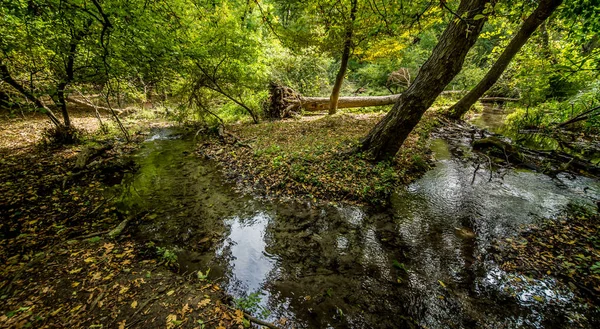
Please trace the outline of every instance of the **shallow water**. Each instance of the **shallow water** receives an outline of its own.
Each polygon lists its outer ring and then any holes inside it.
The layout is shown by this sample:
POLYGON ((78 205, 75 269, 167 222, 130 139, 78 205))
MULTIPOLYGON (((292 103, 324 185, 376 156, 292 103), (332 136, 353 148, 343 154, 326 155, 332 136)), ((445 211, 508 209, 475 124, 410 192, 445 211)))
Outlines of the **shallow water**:
POLYGON ((272 322, 285 317, 290 326, 312 328, 399 328, 421 326, 432 328, 548 328, 570 326, 570 320, 580 317, 583 311, 572 303, 573 295, 550 279, 537 281, 502 271, 486 254, 486 249, 495 239, 514 236, 520 227, 557 214, 570 202, 589 205, 600 196, 600 183, 587 178, 560 176, 555 181, 544 175, 526 171, 512 171, 489 181, 489 172, 479 169, 473 181, 474 168, 452 157, 444 140, 433 141, 432 147, 438 160, 436 166, 413 184, 397 191, 392 198, 390 207, 379 210, 345 205, 316 205, 309 203, 281 203, 256 200, 236 194, 224 181, 214 164, 189 153, 197 146, 192 139, 175 139, 173 131, 157 131, 136 156, 140 171, 124 180, 121 207, 144 218, 137 225, 139 236, 177 251, 181 272, 210 270, 210 277, 237 299, 257 291, 261 298, 260 306, 270 312, 260 316, 272 322))
POLYGON ((506 117, 513 111, 497 104, 484 104, 482 111, 474 114, 470 119, 470 123, 478 127, 509 138, 520 145, 533 149, 540 150, 558 150, 576 156, 585 158, 590 160, 594 163, 600 163, 600 153, 597 147, 589 147, 589 145, 583 145, 580 143, 573 143, 573 136, 562 136, 564 140, 560 140, 549 134, 532 131, 521 131, 517 128, 505 124, 506 117))

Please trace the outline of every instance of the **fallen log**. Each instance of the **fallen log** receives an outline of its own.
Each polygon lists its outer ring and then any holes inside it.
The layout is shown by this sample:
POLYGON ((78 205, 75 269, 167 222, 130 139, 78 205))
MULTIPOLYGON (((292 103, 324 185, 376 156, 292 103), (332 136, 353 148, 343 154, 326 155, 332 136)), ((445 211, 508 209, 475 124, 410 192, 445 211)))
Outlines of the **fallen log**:
MULTIPOLYGON (((377 96, 342 97, 340 97, 338 101, 338 108, 350 108, 393 105, 402 94, 393 94, 395 95, 377 96)), ((294 100, 289 103, 298 104, 306 111, 324 111, 328 110, 329 104, 329 97, 307 97, 301 96, 294 100)), ((520 101, 520 98, 498 97, 485 97, 480 99, 481 102, 513 102, 520 101)), ((441 94, 447 93, 450 94, 463 92, 461 91, 448 91, 441 94)))
MULTIPOLYGON (((365 107, 391 105, 394 104, 401 95, 400 93, 395 95, 379 96, 342 97, 340 97, 338 101, 338 108, 350 108, 365 107)), ((307 111, 325 111, 329 109, 329 97, 301 97, 298 101, 302 108, 307 111)))
POLYGON ((581 121, 589 119, 589 118, 597 115, 600 114, 600 112, 594 113, 592 113, 600 109, 600 105, 584 112, 568 120, 557 125, 558 129, 559 128, 581 121))
POLYGON ((106 107, 101 106, 90 103, 71 97, 67 97, 68 101, 76 104, 94 109, 97 109, 105 111, 111 113, 111 111, 115 111, 116 113, 120 114, 125 111, 124 110, 118 109, 113 109, 106 107))
POLYGON ((499 97, 483 97, 478 100, 481 102, 487 103, 502 102, 516 102, 521 100, 521 98, 500 97, 499 97))
MULTIPOLYGON (((302 110, 309 112, 323 112, 329 110, 330 102, 330 97, 307 97, 298 93, 291 88, 271 83, 270 88, 269 105, 266 111, 268 117, 274 119, 278 119, 290 117, 300 114, 302 110)), ((394 95, 374 96, 340 97, 338 101, 338 109, 379 106, 392 105, 400 98, 401 94, 392 94, 394 95)), ((481 101, 517 101, 518 99, 499 97, 486 97, 481 101)), ((461 90, 451 90, 442 92, 442 94, 456 94, 466 92, 461 90)))

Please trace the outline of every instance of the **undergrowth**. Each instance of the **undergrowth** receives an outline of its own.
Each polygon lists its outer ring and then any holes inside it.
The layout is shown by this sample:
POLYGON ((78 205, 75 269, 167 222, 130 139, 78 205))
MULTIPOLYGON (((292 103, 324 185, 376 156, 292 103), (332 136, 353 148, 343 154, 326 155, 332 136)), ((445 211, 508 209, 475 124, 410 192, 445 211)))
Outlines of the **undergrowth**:
POLYGON ((410 182, 430 167, 430 156, 427 141, 429 133, 437 121, 434 115, 428 113, 424 119, 406 141, 401 150, 393 160, 376 163, 370 161, 361 153, 347 152, 359 145, 359 141, 381 118, 382 114, 346 114, 316 118, 267 122, 256 125, 237 125, 229 128, 248 148, 235 143, 222 144, 217 138, 212 139, 199 150, 200 154, 218 160, 222 166, 226 177, 235 182, 241 190, 273 197, 302 197, 312 200, 341 201, 377 205, 385 204, 389 196, 398 185, 410 182))
POLYGON ((74 127, 66 127, 62 126, 60 127, 53 127, 45 129, 42 134, 42 144, 46 146, 71 145, 81 143, 84 133, 83 131, 74 127))

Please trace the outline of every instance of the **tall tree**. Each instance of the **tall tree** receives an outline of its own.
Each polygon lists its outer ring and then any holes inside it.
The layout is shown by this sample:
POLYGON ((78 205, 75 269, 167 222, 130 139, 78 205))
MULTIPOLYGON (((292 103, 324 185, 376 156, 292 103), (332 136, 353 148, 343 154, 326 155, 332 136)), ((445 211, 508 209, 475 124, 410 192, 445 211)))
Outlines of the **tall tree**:
POLYGON ((513 58, 533 33, 556 9, 563 1, 561 0, 541 0, 536 8, 533 12, 525 21, 515 36, 482 80, 466 95, 448 110, 448 116, 457 119, 464 115, 480 97, 496 83, 513 58))
POLYGON ((351 0, 350 18, 346 25, 345 29, 344 46, 340 64, 341 64, 340 68, 337 74, 330 98, 330 102, 329 115, 337 113, 338 101, 343 81, 346 73, 351 50, 352 50, 353 38, 352 40, 354 29, 354 23, 356 19, 357 4, 358 0, 351 0))
MULTIPOLYGON (((374 160, 382 160, 394 156, 402 145, 407 137, 418 123, 425 112, 432 104, 436 98, 461 69, 467 53, 476 41, 488 16, 493 10, 494 0, 461 0, 457 10, 452 12, 454 16, 441 36, 430 57, 424 64, 414 82, 401 96, 390 111, 368 134, 361 142, 360 150, 367 152, 374 160)), ((446 6, 445 0, 441 3, 446 6)))
POLYGON ((406 2, 394 0, 307 0, 272 0, 276 5, 275 12, 281 23, 276 30, 280 36, 279 40, 287 47, 291 49, 305 48, 309 49, 315 47, 334 58, 339 58, 339 66, 325 107, 332 115, 340 107, 339 102, 342 92, 342 86, 353 58, 360 61, 367 57, 378 57, 392 49, 403 48, 402 43, 411 43, 413 38, 408 36, 417 31, 417 24, 430 19, 423 19, 423 13, 432 12, 425 16, 436 16, 440 11, 430 10, 433 6, 430 0, 421 0, 406 2))

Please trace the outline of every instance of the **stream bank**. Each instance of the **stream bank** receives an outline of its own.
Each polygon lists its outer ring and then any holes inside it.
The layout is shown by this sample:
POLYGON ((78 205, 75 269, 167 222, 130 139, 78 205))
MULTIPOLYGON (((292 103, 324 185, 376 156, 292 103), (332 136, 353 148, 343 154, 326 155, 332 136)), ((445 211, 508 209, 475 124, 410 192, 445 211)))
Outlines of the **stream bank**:
MULTIPOLYGON (((247 323, 240 310, 231 309, 221 302, 228 299, 219 287, 198 277, 183 277, 161 266, 155 251, 150 253, 148 247, 130 234, 132 221, 121 235, 112 238, 106 233, 129 218, 127 213, 118 211, 115 196, 106 192, 120 183, 124 175, 138 170, 128 155, 137 151, 136 143, 128 144, 105 135, 88 135, 89 145, 54 146, 39 145, 41 126, 47 123, 34 117, 21 120, 2 121, 0 153, 0 244, 0 328, 172 328, 186 326, 231 327, 247 323), (98 151, 89 153, 85 163, 76 161, 90 149, 98 151)), ((90 131, 97 131, 96 118, 91 114, 78 113, 77 122, 85 122, 90 131)), ((143 134, 136 134, 136 140, 143 142, 143 134)), ((146 124, 162 127, 164 122, 146 124)))
POLYGON ((588 304, 580 303, 569 287, 550 277, 531 278, 502 268, 488 252, 495 241, 518 236, 523 228, 558 217, 569 203, 594 208, 594 201, 600 197, 600 184, 592 178, 559 174, 554 178, 526 170, 508 170, 500 176, 483 167, 473 176, 474 168, 455 156, 446 142, 440 139, 431 142, 437 165, 408 186, 394 190, 388 207, 376 208, 340 203, 325 204, 308 201, 282 201, 258 199, 238 192, 226 179, 213 162, 189 153, 196 141, 160 132, 150 139, 135 157, 141 169, 124 180, 120 208, 137 216, 135 235, 173 252, 177 257, 177 270, 181 273, 203 273, 258 316, 284 327, 309 328, 333 327, 338 328, 403 327, 452 328, 501 327, 514 328, 594 327, 599 321, 588 304))

